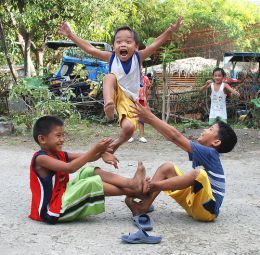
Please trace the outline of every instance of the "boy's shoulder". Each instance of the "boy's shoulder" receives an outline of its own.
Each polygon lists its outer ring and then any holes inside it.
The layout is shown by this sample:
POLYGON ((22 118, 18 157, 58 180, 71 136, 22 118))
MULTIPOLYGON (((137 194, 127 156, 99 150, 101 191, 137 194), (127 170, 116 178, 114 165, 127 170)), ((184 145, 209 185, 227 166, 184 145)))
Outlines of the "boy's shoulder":
POLYGON ((52 153, 43 149, 41 149, 35 152, 34 153, 32 159, 32 161, 35 161, 38 156, 44 155, 55 158, 61 160, 68 162, 68 153, 64 151, 58 151, 54 153, 52 153))
POLYGON ((192 153, 200 153, 204 154, 208 156, 218 156, 219 158, 219 153, 215 148, 204 145, 194 141, 191 141, 192 153))

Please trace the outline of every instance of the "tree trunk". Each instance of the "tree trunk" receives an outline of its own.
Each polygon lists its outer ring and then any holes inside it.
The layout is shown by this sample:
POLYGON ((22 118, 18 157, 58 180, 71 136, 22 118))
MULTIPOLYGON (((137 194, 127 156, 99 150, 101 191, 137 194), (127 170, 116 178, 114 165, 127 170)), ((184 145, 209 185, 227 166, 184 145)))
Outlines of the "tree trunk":
POLYGON ((166 63, 163 63, 163 89, 162 104, 162 120, 165 121, 165 113, 166 103, 167 87, 166 71, 166 63))
MULTIPOLYGON (((25 52, 25 42, 24 37, 25 37, 27 36, 23 36, 18 32, 17 31, 18 38, 24 58, 24 60, 25 60, 26 57, 25 52)), ((32 61, 31 56, 29 53, 28 60, 27 59, 28 63, 28 66, 30 67, 28 67, 32 76, 35 76, 36 74, 35 68, 32 61)), ((25 65, 25 61, 24 62, 24 66, 25 65)), ((26 70, 25 68, 24 70, 26 70)))
POLYGON ((8 50, 5 39, 3 28, 1 16, 0 17, 0 39, 2 42, 3 49, 5 54, 8 65, 13 78, 16 84, 17 80, 17 78, 18 76, 15 70, 12 65, 12 62, 9 56, 8 51, 8 50))
POLYGON ((168 123, 170 115, 170 90, 168 84, 168 77, 170 73, 170 63, 169 65, 168 63, 169 69, 167 73, 166 79, 167 83, 166 81, 167 87, 167 95, 166 110, 166 122, 168 123))
POLYGON ((31 41, 30 34, 28 33, 26 33, 24 37, 25 42, 24 53, 24 58, 25 62, 24 60, 25 76, 27 77, 31 77, 30 59, 30 53, 31 41))
POLYGON ((37 50, 36 48, 36 64, 38 71, 39 75, 42 76, 43 76, 43 62, 44 50, 42 48, 38 48, 37 50))

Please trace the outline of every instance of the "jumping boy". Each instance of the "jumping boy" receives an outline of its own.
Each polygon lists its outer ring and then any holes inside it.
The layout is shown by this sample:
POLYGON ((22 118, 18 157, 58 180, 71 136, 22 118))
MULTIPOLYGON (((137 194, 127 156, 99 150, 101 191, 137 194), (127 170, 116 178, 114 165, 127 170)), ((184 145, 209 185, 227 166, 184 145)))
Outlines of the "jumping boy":
POLYGON ((192 162, 192 166, 193 170, 185 174, 174 165, 170 163, 165 163, 159 167, 152 179, 147 178, 143 190, 150 195, 141 203, 137 203, 131 198, 127 198, 126 201, 134 216, 145 213, 159 193, 163 191, 177 201, 186 211, 192 217, 197 220, 206 221, 212 221, 218 216, 220 207, 224 198, 225 190, 225 177, 222 165, 219 157, 219 153, 226 153, 231 151, 237 142, 237 137, 233 129, 225 123, 221 121, 204 130, 198 139, 198 143, 189 140, 185 137, 174 127, 169 125, 158 118, 147 108, 138 103, 132 112, 140 117, 146 123, 150 124, 166 138, 174 143, 189 154, 189 158, 192 162))
POLYGON ((145 170, 141 162, 138 163, 138 167, 133 178, 126 178, 103 170, 98 167, 89 166, 81 169, 75 179, 69 181, 69 174, 77 171, 87 163, 99 159, 103 153, 109 150, 109 146, 113 140, 110 138, 104 139, 95 144, 90 150, 84 153, 68 153, 62 150, 64 142, 64 127, 63 123, 59 118, 52 116, 45 116, 38 119, 35 124, 33 130, 33 136, 36 142, 40 147, 39 151, 34 153, 30 167, 30 185, 32 196, 31 211, 29 217, 34 220, 42 221, 53 224, 57 222, 71 221, 84 218, 91 215, 96 215, 105 211, 104 200, 104 196, 134 195, 134 196, 142 193, 145 170))
MULTIPOLYGON (((179 17, 176 23, 171 25, 149 46, 142 50, 138 51, 138 40, 137 35, 129 26, 120 27, 116 31, 112 41, 114 53, 99 50, 86 41, 80 38, 73 33, 68 22, 64 22, 59 28, 59 32, 77 44, 82 49, 93 56, 106 61, 109 62, 109 67, 110 73, 104 77, 103 85, 104 109, 108 121, 113 119, 115 110, 117 111, 121 128, 119 138, 112 142, 110 146, 113 150, 113 154, 117 149, 117 148, 131 138, 137 126, 138 120, 134 118, 130 111, 130 105, 134 106, 134 100, 137 100, 139 96, 139 91, 141 84, 141 72, 140 68, 144 59, 150 56, 162 45, 169 39, 172 33, 178 30, 182 22, 182 17, 179 17)), ((109 161, 109 154, 105 153, 102 159, 107 162, 109 161)))

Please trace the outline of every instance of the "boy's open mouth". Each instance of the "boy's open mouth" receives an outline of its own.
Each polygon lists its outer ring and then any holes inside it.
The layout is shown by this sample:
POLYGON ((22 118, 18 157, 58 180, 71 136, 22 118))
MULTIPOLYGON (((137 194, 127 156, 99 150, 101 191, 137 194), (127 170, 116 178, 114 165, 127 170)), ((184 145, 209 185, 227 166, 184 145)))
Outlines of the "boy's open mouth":
POLYGON ((124 50, 120 50, 120 55, 123 56, 127 56, 128 52, 127 50, 123 49, 124 50))

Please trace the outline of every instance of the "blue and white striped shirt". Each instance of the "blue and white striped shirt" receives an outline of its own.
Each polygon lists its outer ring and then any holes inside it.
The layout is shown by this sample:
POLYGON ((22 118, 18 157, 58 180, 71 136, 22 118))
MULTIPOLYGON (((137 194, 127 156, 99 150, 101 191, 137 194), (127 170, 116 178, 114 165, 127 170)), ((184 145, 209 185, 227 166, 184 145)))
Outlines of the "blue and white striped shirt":
POLYGON ((189 158, 192 162, 192 166, 194 169, 199 166, 203 166, 208 175, 208 176, 211 186, 213 194, 216 200, 215 213, 217 216, 219 213, 219 209, 222 203, 224 197, 225 191, 225 177, 222 165, 220 160, 218 151, 216 149, 199 144, 191 141, 192 153, 189 153, 189 158))

